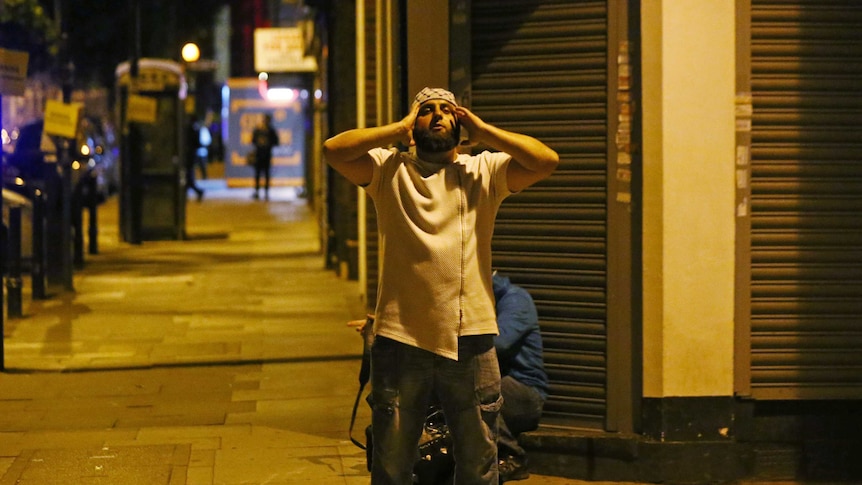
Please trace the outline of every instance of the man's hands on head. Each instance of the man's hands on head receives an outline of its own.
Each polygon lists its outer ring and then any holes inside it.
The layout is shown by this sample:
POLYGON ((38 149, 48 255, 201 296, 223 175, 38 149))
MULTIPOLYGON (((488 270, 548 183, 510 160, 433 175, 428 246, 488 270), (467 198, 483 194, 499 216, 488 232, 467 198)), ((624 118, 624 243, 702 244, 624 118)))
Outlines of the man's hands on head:
POLYGON ((467 130, 468 138, 466 144, 471 145, 476 145, 484 142, 483 137, 485 131, 486 123, 474 113, 468 109, 462 106, 457 106, 455 110, 456 115, 460 123, 462 128, 467 130))
POLYGON ((371 149, 389 146, 394 143, 401 142, 408 146, 416 145, 413 136, 413 129, 418 111, 418 106, 414 106, 408 114, 402 120, 392 122, 380 127, 364 128, 358 128, 345 131, 326 140, 323 145, 324 158, 328 164, 355 185, 364 186, 370 183, 373 176, 374 159, 368 154, 371 149))
POLYGON ((468 145, 483 144, 500 151, 508 153, 514 163, 510 163, 507 170, 507 180, 510 192, 518 192, 549 176, 556 168, 559 163, 559 155, 539 140, 527 135, 507 131, 485 122, 467 108, 459 106, 455 112, 463 128, 467 129, 469 138, 468 145))
POLYGON ((409 147, 415 145, 415 141, 413 137, 413 132, 418 114, 420 105, 417 103, 413 103, 411 110, 400 122, 406 131, 404 136, 401 141, 404 145, 409 147))

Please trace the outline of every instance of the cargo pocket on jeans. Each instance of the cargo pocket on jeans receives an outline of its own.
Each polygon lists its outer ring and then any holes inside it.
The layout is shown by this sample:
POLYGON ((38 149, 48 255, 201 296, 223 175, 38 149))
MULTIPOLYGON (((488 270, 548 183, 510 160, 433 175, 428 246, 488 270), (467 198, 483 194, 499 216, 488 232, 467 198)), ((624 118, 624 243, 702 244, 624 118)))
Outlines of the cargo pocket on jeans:
POLYGON ((503 404, 503 397, 499 392, 493 393, 493 385, 486 390, 492 391, 486 394, 480 390, 479 393, 481 417, 488 429, 492 432, 494 441, 498 437, 497 419, 503 404))

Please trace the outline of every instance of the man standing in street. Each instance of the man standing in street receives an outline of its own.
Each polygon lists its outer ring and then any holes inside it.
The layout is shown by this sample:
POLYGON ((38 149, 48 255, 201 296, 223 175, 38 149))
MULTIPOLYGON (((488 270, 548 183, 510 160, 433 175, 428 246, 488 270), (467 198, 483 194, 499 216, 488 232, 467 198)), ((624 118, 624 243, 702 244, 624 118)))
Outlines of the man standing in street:
POLYGON ((375 203, 380 236, 381 264, 378 298, 375 314, 370 397, 374 446, 371 476, 372 485, 410 485, 428 405, 433 395, 443 409, 453 437, 456 467, 455 484, 498 485, 497 418, 501 405, 500 372, 493 341, 497 331, 491 276, 491 242, 497 210, 505 198, 549 176, 560 162, 557 153, 533 137, 506 131, 487 123, 457 103, 453 94, 447 90, 426 88, 417 94, 411 110, 402 120, 380 127, 348 130, 324 142, 324 154, 328 163, 354 184, 363 187, 375 203), (468 130, 470 142, 500 150, 472 156, 458 153, 461 126, 468 130), (415 148, 415 154, 382 148, 400 142, 415 148))
POLYGON ((273 148, 279 144, 278 134, 272 125, 272 116, 266 113, 261 120, 261 123, 253 129, 252 139, 255 149, 255 161, 254 166, 255 190, 253 196, 254 199, 259 199, 260 183, 261 176, 264 178, 264 195, 266 200, 269 200, 269 194, 273 148))

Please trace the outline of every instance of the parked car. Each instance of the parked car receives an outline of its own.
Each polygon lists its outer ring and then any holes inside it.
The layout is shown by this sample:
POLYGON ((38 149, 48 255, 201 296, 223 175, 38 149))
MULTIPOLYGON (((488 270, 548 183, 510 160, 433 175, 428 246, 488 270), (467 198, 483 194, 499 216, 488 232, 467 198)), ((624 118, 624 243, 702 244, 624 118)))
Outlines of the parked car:
MULTIPOLYGON (((118 190, 119 183, 118 168, 118 157, 119 151, 116 138, 110 125, 94 117, 86 117, 81 120, 80 128, 71 151, 71 174, 73 193, 81 197, 83 203, 100 203, 118 190)), ((44 134, 42 120, 21 127, 11 153, 4 158, 4 187, 29 196, 35 185, 44 186, 43 190, 49 190, 53 180, 60 176, 56 164, 59 158, 58 150, 53 138, 44 134)))
POLYGON ((11 152, 6 154, 3 159, 3 188, 16 192, 26 197, 32 197, 33 191, 38 187, 44 190, 53 179, 58 179, 56 175, 56 148, 53 142, 47 137, 42 137, 42 121, 25 124, 19 129, 17 138, 13 140, 11 152))
POLYGON ((95 179, 95 191, 99 203, 119 190, 119 142, 112 124, 108 121, 92 117, 85 117, 82 121, 77 143, 77 149, 75 153, 75 159, 81 167, 89 171, 89 175, 95 179))
MULTIPOLYGON (((37 202, 44 225, 34 226, 43 228, 42 241, 45 246, 43 254, 46 259, 42 265, 47 273, 56 276, 58 269, 62 269, 62 256, 66 248, 62 247, 64 238, 63 183, 58 163, 61 159, 57 144, 60 140, 45 134, 42 120, 22 126, 19 130, 12 151, 3 157, 4 171, 4 202, 10 206, 14 204, 23 206, 22 218, 27 218, 22 223, 22 259, 26 261, 34 253, 30 250, 33 224, 29 222, 34 208, 33 201, 37 202), (31 203, 25 205, 10 196, 12 191, 31 203), (39 199, 34 198, 38 190, 41 194, 39 199)), ((82 212, 88 207, 94 207, 103 202, 118 189, 117 148, 110 126, 95 118, 86 117, 81 120, 79 132, 69 151, 69 162, 71 181, 71 217, 75 263, 83 262, 84 233, 82 212)), ((4 208, 4 217, 8 220, 8 211, 4 208)))

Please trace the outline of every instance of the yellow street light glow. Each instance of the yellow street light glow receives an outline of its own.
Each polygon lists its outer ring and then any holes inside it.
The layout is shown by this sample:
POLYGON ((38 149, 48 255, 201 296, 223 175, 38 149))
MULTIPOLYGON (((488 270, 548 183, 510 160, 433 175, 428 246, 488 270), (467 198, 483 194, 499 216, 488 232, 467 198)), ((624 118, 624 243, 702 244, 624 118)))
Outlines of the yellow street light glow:
POLYGON ((195 43, 189 43, 185 44, 182 48, 181 54, 184 61, 187 62, 196 62, 200 57, 200 51, 198 47, 195 43))

